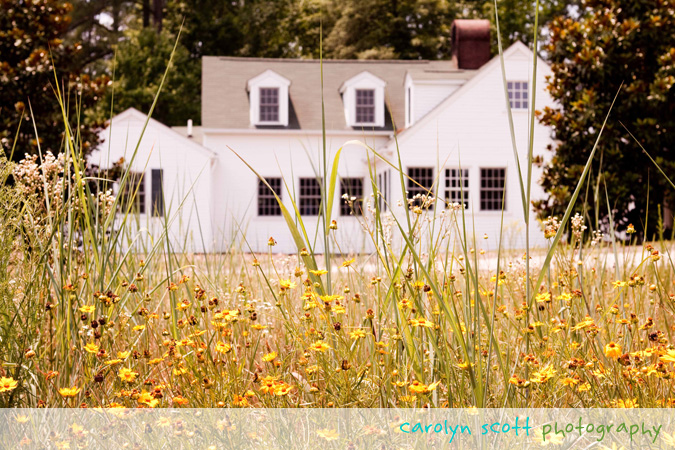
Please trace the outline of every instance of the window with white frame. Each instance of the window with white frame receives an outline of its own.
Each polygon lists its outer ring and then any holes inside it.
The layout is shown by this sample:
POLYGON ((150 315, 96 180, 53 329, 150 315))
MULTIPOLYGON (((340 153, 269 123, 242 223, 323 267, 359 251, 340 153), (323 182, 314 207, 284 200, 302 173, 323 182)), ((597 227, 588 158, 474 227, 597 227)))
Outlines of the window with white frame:
POLYGON ((384 89, 387 82, 366 71, 365 71, 345 81, 340 87, 339 91, 342 96, 346 122, 348 126, 355 127, 363 126, 378 127, 385 127, 385 112, 384 89))
POLYGON ((363 201, 363 193, 364 189, 363 184, 363 178, 358 178, 351 177, 349 178, 341 178, 341 188, 340 195, 341 199, 340 208, 340 216, 348 216, 352 214, 360 216, 364 212, 362 211, 363 201))
POLYGON ((247 89, 249 93, 250 107, 250 119, 251 125, 260 127, 273 126, 288 126, 289 116, 289 91, 290 81, 272 70, 268 70, 249 80, 247 84, 247 89))
POLYGON ((375 121, 375 89, 356 89, 355 94, 356 92, 356 122, 360 124, 373 124, 375 121))
POLYGON ((319 181, 315 178, 300 178, 299 195, 299 209, 301 215, 310 216, 315 216, 319 215, 321 208, 321 187, 319 181))
POLYGON ((265 88, 261 87, 260 92, 259 119, 261 123, 270 122, 279 122, 279 88, 265 88))
MULTIPOLYGON (((423 197, 426 196, 433 196, 434 172, 432 167, 410 167, 408 170, 408 199, 412 199, 419 195, 423 197)), ((414 203, 420 206, 421 202, 418 198, 414 203)))
POLYGON ((528 109, 528 81, 507 81, 507 87, 510 106, 513 109, 528 109))
POLYGON ((480 194, 480 209, 483 211, 501 211, 503 206, 506 211, 505 190, 505 180, 506 168, 480 168, 481 179, 480 194))
POLYGON ((262 180, 258 180, 258 216, 282 216, 281 208, 274 194, 275 192, 281 199, 281 191, 282 179, 277 177, 272 178, 265 178, 266 183, 262 180))
POLYGON ((445 200, 448 205, 455 203, 459 204, 463 204, 465 209, 468 209, 469 201, 469 169, 460 169, 452 168, 445 171, 445 200))

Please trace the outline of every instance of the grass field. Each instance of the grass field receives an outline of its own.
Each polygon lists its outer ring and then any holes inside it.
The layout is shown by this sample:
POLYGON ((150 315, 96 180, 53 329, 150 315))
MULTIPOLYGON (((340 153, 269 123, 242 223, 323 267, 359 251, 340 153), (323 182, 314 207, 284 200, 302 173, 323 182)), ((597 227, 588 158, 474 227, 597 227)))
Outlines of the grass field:
MULTIPOLYGON (((15 183, 1 183, 0 337, 2 344, 0 398, 1 406, 176 407, 390 407, 395 406, 474 407, 669 407, 675 400, 673 390, 674 277, 669 241, 630 246, 590 232, 579 215, 569 221, 570 242, 559 241, 554 251, 532 252, 528 274, 527 251, 481 251, 481 240, 464 240, 462 210, 449 209, 452 219, 436 238, 427 236, 425 213, 410 206, 412 221, 401 249, 380 245, 375 255, 313 255, 309 250, 290 255, 255 255, 235 251, 211 256, 165 251, 163 235, 141 255, 120 250, 126 237, 113 196, 95 195, 77 181, 64 161, 46 155, 41 165, 31 160, 17 166, 5 161, 3 181, 13 172, 15 183), (422 239, 433 239, 432 250, 423 251, 422 239)), ((552 244, 561 224, 547 221, 545 230, 552 244)))

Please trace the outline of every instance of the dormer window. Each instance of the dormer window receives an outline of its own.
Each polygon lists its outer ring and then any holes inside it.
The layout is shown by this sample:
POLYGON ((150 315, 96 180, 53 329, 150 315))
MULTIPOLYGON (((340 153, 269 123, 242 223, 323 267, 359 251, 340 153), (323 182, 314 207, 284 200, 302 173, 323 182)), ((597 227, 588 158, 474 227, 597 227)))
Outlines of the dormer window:
POLYGON ((249 80, 247 87, 249 92, 250 104, 250 117, 251 125, 256 127, 275 126, 288 126, 289 92, 290 81, 272 70, 268 70, 249 80))
POLYGON ((345 115, 345 119, 348 126, 356 128, 364 126, 373 127, 384 127, 385 123, 385 111, 384 94, 385 82, 381 79, 366 71, 365 71, 344 82, 340 89, 343 100, 345 115))
POLYGON ((260 104, 259 108, 260 118, 259 117, 260 122, 279 122, 279 88, 260 88, 260 104))
POLYGON ((375 124, 375 89, 358 89, 355 91, 356 95, 356 124, 375 124))

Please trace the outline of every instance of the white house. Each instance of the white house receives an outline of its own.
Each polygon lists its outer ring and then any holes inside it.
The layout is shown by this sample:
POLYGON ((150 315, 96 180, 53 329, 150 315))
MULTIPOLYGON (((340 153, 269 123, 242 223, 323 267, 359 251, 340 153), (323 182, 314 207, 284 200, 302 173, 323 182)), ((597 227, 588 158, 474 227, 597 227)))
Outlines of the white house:
MULTIPOLYGON (((453 59, 439 61, 323 60, 323 93, 320 61, 252 58, 204 57, 202 65, 202 125, 169 128, 151 120, 140 144, 133 171, 146 173, 145 205, 162 194, 166 210, 173 213, 171 233, 176 245, 196 251, 225 251, 233 245, 263 253, 271 236, 278 242, 274 252, 297 252, 274 196, 240 157, 270 184, 292 214, 294 198, 311 242, 307 244, 322 252, 322 235, 316 232, 320 218, 320 180, 317 175, 323 171, 322 97, 324 110, 327 163, 329 168, 338 149, 342 148, 338 174, 341 181, 334 198, 332 216, 339 224, 333 249, 345 252, 372 251, 373 245, 360 223, 371 215, 365 206, 363 214, 354 216, 341 197, 346 193, 373 206, 376 201, 384 212, 403 221, 405 204, 398 170, 353 141, 365 143, 397 168, 399 153, 404 175, 419 183, 405 182, 409 197, 430 191, 439 199, 452 203, 464 202, 471 233, 480 238, 487 233, 490 247, 495 248, 504 204, 505 246, 524 247, 523 209, 508 117, 500 57, 489 58, 489 22, 462 19, 453 24, 453 59), (155 186, 158 170, 164 171, 161 191, 155 186)), ((527 174, 527 148, 531 109, 553 104, 545 89, 549 66, 538 59, 535 106, 533 103, 533 52, 519 42, 504 51, 505 71, 517 147, 523 176, 527 174)), ((146 116, 131 109, 115 117, 102 136, 107 140, 91 158, 105 165, 134 150, 146 116)), ((551 140, 549 130, 534 121, 534 154, 542 156, 551 140)), ((544 197, 537 183, 542 171, 534 166, 532 200, 544 197)), ((543 237, 535 223, 530 234, 532 244, 543 245, 543 237)), ((440 200, 425 214, 435 218, 446 203, 440 200)), ((163 221, 146 208, 149 222, 163 221)))
POLYGON ((104 168, 111 167, 121 159, 130 167, 132 178, 128 184, 136 191, 133 217, 127 217, 127 226, 134 230, 130 235, 135 241, 122 244, 135 244, 138 249, 150 249, 167 230, 175 249, 204 252, 213 250, 213 201, 217 196, 213 194, 216 173, 217 153, 187 138, 170 128, 134 109, 129 109, 114 117, 106 130, 102 131, 104 142, 88 156, 90 162, 104 168))

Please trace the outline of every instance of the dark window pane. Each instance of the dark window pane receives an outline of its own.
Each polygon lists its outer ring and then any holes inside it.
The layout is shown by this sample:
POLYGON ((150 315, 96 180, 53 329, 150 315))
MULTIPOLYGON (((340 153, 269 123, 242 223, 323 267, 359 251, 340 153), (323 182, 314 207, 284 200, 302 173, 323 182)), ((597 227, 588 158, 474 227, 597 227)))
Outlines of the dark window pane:
POLYGON ((319 181, 315 178, 300 178, 299 206, 300 214, 303 215, 314 216, 319 215, 321 208, 321 187, 319 181))
POLYGON ((163 182, 163 169, 152 169, 151 174, 151 201, 152 215, 158 217, 164 216, 164 205, 163 182))
POLYGON ((481 210, 490 211, 501 211, 503 205, 506 210, 505 193, 505 168, 498 168, 496 169, 481 169, 481 179, 480 202, 481 210))
POLYGON ((260 122, 279 122, 279 88, 260 88, 260 122))
POLYGON ((258 181, 258 216, 281 216, 281 208, 274 195, 274 191, 281 199, 281 186, 282 182, 281 178, 266 178, 266 180, 270 187, 269 187, 261 180, 258 181))
POLYGON ((356 89, 356 123, 375 123, 375 91, 371 89, 356 89))

